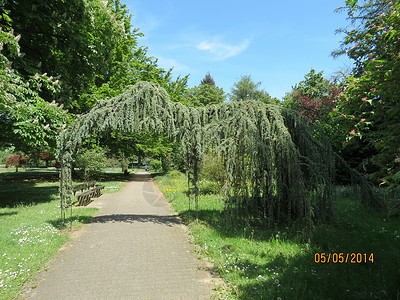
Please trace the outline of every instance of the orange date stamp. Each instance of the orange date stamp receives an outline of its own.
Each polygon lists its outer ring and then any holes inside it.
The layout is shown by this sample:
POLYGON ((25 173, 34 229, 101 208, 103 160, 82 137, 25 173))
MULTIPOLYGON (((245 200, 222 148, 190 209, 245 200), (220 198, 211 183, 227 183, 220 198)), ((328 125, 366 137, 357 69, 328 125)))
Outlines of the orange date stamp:
POLYGON ((329 263, 340 264, 349 263, 353 264, 370 263, 374 263, 374 254, 372 253, 341 253, 337 252, 329 253, 322 252, 320 253, 318 252, 314 254, 314 262, 318 264, 325 264, 329 263))

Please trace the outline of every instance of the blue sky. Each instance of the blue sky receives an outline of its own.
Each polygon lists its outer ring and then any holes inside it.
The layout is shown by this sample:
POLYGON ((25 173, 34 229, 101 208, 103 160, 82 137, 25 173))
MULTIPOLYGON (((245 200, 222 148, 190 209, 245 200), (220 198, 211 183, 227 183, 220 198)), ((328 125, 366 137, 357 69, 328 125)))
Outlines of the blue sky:
POLYGON ((352 63, 345 58, 333 59, 330 52, 338 48, 343 36, 335 34, 335 30, 348 25, 345 13, 334 13, 335 8, 343 6, 345 1, 325 0, 241 1, 209 0, 197 1, 165 0, 157 1, 124 0, 133 16, 132 25, 140 30, 145 36, 139 39, 139 45, 148 47, 149 55, 159 58, 159 65, 165 69, 174 68, 174 76, 190 74, 188 84, 189 88, 199 84, 207 72, 211 74, 217 85, 229 93, 234 83, 238 81, 242 75, 250 75, 255 82, 262 82, 261 87, 274 97, 280 99, 313 68, 318 71, 324 71, 324 76, 328 78, 336 72, 348 68, 352 63))

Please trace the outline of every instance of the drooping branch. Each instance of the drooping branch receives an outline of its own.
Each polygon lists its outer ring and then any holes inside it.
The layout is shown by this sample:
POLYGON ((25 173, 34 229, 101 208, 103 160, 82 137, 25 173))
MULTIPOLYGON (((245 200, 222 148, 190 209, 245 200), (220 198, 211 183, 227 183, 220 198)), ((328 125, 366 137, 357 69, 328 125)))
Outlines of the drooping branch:
POLYGON ((163 133, 180 142, 182 155, 189 171, 189 182, 194 188, 195 205, 198 209, 199 189, 198 184, 199 164, 205 152, 213 151, 223 158, 227 174, 225 205, 228 215, 246 217, 261 218, 270 225, 298 221, 308 225, 314 220, 329 220, 333 218, 333 185, 335 157, 329 143, 320 130, 296 112, 287 110, 280 107, 255 101, 236 102, 198 108, 188 107, 180 103, 171 102, 165 90, 154 83, 140 82, 113 99, 99 101, 89 113, 79 116, 76 120, 62 135, 60 141, 60 154, 62 166, 61 195, 62 210, 71 205, 71 176, 72 156, 87 137, 98 134, 106 130, 120 130, 128 132, 150 132, 163 133))

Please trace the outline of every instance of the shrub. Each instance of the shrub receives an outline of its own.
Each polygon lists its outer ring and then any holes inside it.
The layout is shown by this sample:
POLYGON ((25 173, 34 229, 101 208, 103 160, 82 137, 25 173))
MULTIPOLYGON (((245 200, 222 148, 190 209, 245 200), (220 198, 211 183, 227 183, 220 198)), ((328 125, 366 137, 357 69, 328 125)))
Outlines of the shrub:
POLYGON ((108 168, 119 168, 121 167, 121 163, 117 158, 113 157, 112 158, 108 158, 106 164, 108 168))
POLYGON ((200 172, 200 175, 202 179, 216 183, 219 187, 222 187, 225 183, 227 179, 227 174, 225 166, 223 159, 220 155, 214 155, 211 153, 207 153, 209 154, 206 154, 203 160, 200 172))
POLYGON ((18 172, 18 168, 22 166, 22 165, 26 165, 28 164, 28 160, 24 157, 20 155, 14 155, 16 156, 12 156, 7 159, 5 166, 7 168, 10 166, 15 166, 16 168, 16 172, 18 172))
POLYGON ((39 153, 39 158, 44 161, 45 161, 46 167, 48 167, 50 161, 55 160, 55 159, 54 155, 51 152, 43 151, 39 153))
POLYGON ((105 168, 107 163, 107 158, 104 150, 100 148, 96 148, 94 149, 84 149, 79 151, 76 158, 76 162, 75 166, 79 168, 83 171, 84 176, 84 180, 88 181, 95 178, 99 175, 103 168, 105 168))
POLYGON ((168 174, 173 178, 180 178, 182 175, 183 174, 179 171, 177 170, 173 170, 168 174))
POLYGON ((161 160, 160 160, 155 159, 151 160, 150 164, 150 168, 153 170, 157 171, 161 171, 162 169, 162 164, 161 160))
POLYGON ((13 153, 13 148, 9 148, 9 149, 0 150, 0 163, 1 165, 5 165, 6 162, 9 157, 15 155, 14 151, 13 153))

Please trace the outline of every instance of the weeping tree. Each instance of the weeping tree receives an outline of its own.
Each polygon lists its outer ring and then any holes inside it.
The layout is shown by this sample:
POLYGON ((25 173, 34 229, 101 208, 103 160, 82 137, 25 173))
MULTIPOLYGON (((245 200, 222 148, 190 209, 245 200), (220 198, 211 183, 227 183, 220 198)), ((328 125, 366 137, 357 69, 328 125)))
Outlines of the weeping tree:
POLYGON ((302 221, 308 224, 312 222, 313 215, 318 211, 318 219, 328 220, 333 217, 332 202, 332 182, 334 171, 334 158, 327 139, 318 139, 310 123, 298 114, 273 105, 267 105, 261 102, 248 101, 244 102, 234 102, 221 106, 208 109, 204 122, 205 143, 215 151, 223 155, 228 175, 225 206, 227 212, 232 215, 246 217, 259 217, 265 219, 269 225, 294 221, 302 221))
MULTIPOLYGON (((336 156, 332 151, 329 143, 320 130, 296 112, 276 106, 254 101, 235 102, 198 108, 188 107, 180 103, 171 102, 165 90, 154 83, 139 82, 118 96, 108 100, 99 101, 90 112, 77 118, 75 122, 64 131, 60 140, 60 158, 62 165, 60 185, 62 211, 71 204, 71 168, 73 155, 79 148, 87 137, 94 136, 106 130, 118 130, 128 132, 148 132, 163 133, 180 143, 181 151, 188 170, 188 183, 198 211, 199 189, 198 181, 200 163, 203 155, 208 151, 212 151, 221 156, 225 164, 227 175, 225 194, 225 208, 228 217, 261 218, 270 225, 275 224, 285 224, 296 221, 309 225, 314 220, 326 221, 333 218, 333 195, 332 188, 336 156)), ((371 203, 376 202, 371 195, 371 203)))

